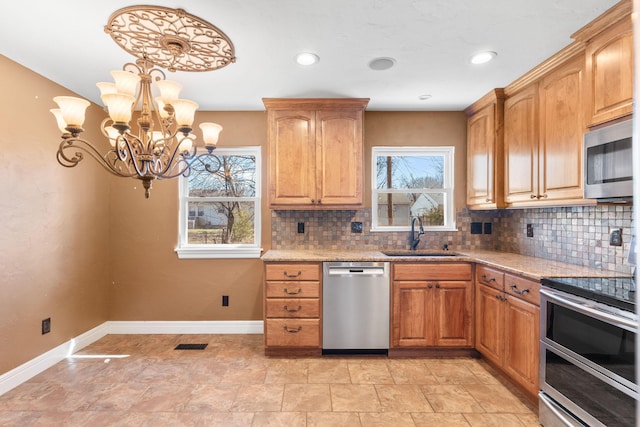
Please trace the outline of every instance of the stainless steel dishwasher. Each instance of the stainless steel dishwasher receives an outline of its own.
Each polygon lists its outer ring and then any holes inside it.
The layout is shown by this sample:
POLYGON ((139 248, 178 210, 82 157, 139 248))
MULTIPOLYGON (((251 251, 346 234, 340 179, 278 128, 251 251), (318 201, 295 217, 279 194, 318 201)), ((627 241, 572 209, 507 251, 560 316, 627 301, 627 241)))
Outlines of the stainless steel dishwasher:
POLYGON ((386 354, 389 347, 390 297, 389 262, 323 262, 323 354, 340 353, 363 353, 386 354))

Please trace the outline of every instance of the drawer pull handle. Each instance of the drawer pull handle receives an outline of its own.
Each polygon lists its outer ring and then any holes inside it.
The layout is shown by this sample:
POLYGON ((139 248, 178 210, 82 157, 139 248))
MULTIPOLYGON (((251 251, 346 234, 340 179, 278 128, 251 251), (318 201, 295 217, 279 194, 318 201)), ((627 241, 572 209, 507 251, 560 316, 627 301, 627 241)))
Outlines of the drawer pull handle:
POLYGON ((292 275, 288 274, 285 270, 284 273, 284 275, 289 278, 296 278, 300 276, 302 272, 300 271, 298 271, 298 273, 294 275, 292 275))
POLYGON ((302 327, 301 325, 296 329, 289 329, 285 324, 284 329, 285 331, 289 333, 297 333, 301 331, 302 327))
POLYGON ((488 278, 489 277, 485 274, 484 273, 481 277, 482 281, 486 283, 490 283, 497 280, 494 277, 488 278))
POLYGON ((292 313, 300 311, 302 307, 299 305, 297 309, 289 309, 287 305, 286 305, 282 308, 286 311, 290 313, 292 313))
POLYGON ((300 288, 298 288, 297 291, 289 291, 288 288, 284 288, 284 292, 289 295, 294 295, 298 294, 303 290, 300 288))
POLYGON ((523 295, 530 292, 529 289, 530 288, 527 288, 521 291, 517 289, 517 285, 516 284, 512 284, 511 287, 512 291, 517 294, 519 295, 523 295))
POLYGON ((505 298, 500 295, 496 294, 495 297, 497 299, 500 301, 506 301, 506 298, 505 298))

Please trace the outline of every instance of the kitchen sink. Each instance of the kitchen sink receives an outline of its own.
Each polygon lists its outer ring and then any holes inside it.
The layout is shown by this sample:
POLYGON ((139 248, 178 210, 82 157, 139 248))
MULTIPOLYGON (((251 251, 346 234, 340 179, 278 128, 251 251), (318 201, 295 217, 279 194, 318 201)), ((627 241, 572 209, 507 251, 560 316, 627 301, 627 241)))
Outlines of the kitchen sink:
POLYGON ((462 256, 454 252, 444 251, 422 250, 386 250, 380 252, 386 256, 397 257, 449 257, 462 256))

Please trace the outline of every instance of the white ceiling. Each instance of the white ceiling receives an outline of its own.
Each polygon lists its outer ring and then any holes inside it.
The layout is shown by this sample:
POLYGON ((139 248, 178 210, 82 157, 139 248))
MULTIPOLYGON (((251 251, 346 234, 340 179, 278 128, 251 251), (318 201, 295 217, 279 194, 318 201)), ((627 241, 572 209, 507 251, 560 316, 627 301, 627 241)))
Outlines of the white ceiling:
POLYGON ((136 3, 131 0, 13 0, 4 3, 1 12, 0 53, 99 104, 98 81, 110 81, 110 71, 134 60, 102 30, 110 15, 119 8, 140 4, 150 4, 182 9, 214 24, 230 37, 236 48, 237 62, 217 71, 198 73, 179 72, 169 77, 185 86, 181 96, 198 102, 201 110, 263 110, 262 97, 354 97, 371 98, 368 110, 400 110, 413 111, 462 110, 493 88, 505 86, 571 42, 571 34, 615 4, 615 0, 211 0, 153 0, 136 3), (470 56, 481 49, 498 52, 497 59, 487 64, 474 66, 469 63, 470 56), (312 67, 301 67, 294 62, 294 54, 309 50, 320 56, 320 62, 312 67), (394 57, 397 62, 393 69, 373 72, 367 64, 376 57, 394 57), (425 102, 417 98, 424 93, 433 96, 425 102))

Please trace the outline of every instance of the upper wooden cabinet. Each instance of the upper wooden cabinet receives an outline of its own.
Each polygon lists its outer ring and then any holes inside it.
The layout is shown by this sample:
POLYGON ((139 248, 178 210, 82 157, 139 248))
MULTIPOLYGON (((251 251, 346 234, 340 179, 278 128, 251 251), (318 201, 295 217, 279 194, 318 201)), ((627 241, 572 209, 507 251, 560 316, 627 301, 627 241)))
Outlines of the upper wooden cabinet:
POLYGON ((586 43, 586 109, 587 125, 592 126, 632 114, 633 90, 633 41, 631 12, 632 6, 631 1, 622 1, 587 26, 576 33, 571 37, 586 43))
POLYGON ((530 206, 568 204, 589 204, 583 198, 582 148, 585 129, 583 107, 584 53, 578 44, 564 52, 568 58, 558 61, 560 65, 551 62, 548 67, 540 67, 544 71, 555 66, 514 93, 508 92, 505 102, 505 199, 507 206, 530 206))
POLYGON ((363 207, 363 114, 369 99, 263 99, 268 115, 268 140, 269 144, 268 177, 269 206, 273 209, 338 209, 363 207))
POLYGON ((470 209, 492 209, 504 207, 503 188, 503 138, 504 96, 502 89, 495 89, 465 110, 468 117, 467 126, 467 157, 468 161, 467 174, 467 204, 470 209))

